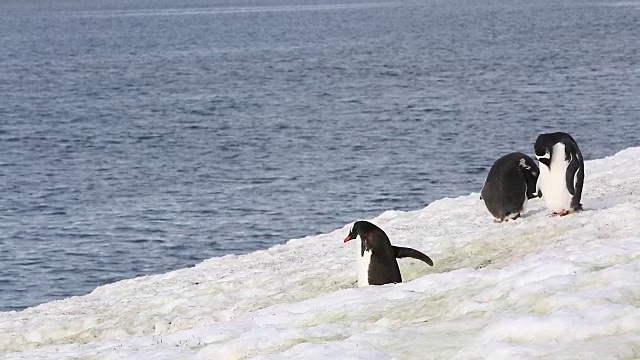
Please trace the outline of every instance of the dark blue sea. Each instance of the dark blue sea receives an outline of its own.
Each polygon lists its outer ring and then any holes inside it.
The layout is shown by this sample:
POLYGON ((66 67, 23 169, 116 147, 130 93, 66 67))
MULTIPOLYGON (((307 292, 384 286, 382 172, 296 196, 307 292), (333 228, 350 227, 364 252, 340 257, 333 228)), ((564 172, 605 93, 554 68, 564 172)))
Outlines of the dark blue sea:
POLYGON ((640 2, 587 0, 448 0, 400 1, 308 0, 142 0, 138 1, 74 0, 4 0, 0 7, 0 311, 16 310, 69 296, 87 294, 97 286, 123 279, 188 267, 210 257, 250 252, 304 236, 328 232, 355 220, 373 217, 388 209, 416 210, 437 199, 479 192, 492 161, 512 150, 530 153, 538 133, 561 130, 574 135, 586 159, 603 158, 627 147, 640 145, 640 2))

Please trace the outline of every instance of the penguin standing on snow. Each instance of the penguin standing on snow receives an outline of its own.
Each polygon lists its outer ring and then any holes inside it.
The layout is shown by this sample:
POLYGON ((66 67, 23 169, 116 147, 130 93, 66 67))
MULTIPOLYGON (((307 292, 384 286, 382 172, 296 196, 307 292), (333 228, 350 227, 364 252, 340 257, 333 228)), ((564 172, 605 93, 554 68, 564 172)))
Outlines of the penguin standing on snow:
POLYGON ((539 170, 533 159, 522 153, 518 152, 514 152, 503 156, 494 162, 490 170, 481 192, 481 197, 490 213, 500 222, 511 219, 517 219, 525 208, 528 200, 539 196, 536 189, 539 170))
POLYGON ((433 262, 428 256, 417 250, 410 248, 393 246, 384 231, 372 223, 365 221, 356 221, 344 241, 345 243, 351 240, 358 239, 360 243, 358 250, 357 262, 358 266, 358 283, 359 287, 370 285, 381 285, 389 283, 401 283, 402 279, 396 258, 402 258, 409 257, 424 261, 431 266, 433 266, 433 262))
POLYGON ((546 205, 555 215, 564 216, 572 212, 582 210, 581 197, 584 179, 584 164, 582 155, 576 142, 569 134, 561 132, 539 134, 534 146, 535 153, 540 165, 540 174, 538 179, 537 188, 544 199, 546 205))

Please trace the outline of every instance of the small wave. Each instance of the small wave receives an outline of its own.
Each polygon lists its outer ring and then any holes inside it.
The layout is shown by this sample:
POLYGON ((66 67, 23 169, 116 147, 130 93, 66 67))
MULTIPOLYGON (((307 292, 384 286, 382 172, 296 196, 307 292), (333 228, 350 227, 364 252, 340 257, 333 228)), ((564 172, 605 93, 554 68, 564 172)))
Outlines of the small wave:
POLYGON ((593 3, 592 5, 598 6, 619 7, 640 7, 640 2, 624 1, 623 2, 619 2, 609 3, 603 2, 593 3))
POLYGON ((382 8, 398 6, 402 3, 396 2, 386 2, 382 3, 335 4, 317 5, 277 6, 234 7, 218 8, 201 8, 179 9, 145 10, 124 10, 102 11, 92 11, 64 14, 73 17, 105 18, 116 17, 131 17, 154 16, 181 16, 204 15, 215 15, 245 13, 274 12, 322 11, 358 9, 377 8, 382 8))

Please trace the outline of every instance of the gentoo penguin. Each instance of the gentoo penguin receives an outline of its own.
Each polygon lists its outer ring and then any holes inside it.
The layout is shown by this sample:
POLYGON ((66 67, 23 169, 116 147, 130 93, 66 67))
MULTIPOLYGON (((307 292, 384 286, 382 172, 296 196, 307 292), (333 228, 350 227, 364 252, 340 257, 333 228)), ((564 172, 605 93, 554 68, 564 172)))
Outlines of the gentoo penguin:
POLYGON ((540 165, 540 174, 538 179, 537 188, 544 199, 547 207, 556 215, 564 216, 571 212, 583 210, 580 202, 584 179, 584 164, 582 155, 576 142, 568 133, 557 132, 539 135, 534 146, 535 153, 540 165))
POLYGON ((356 221, 344 241, 345 243, 351 240, 358 239, 360 243, 358 250, 357 262, 358 266, 358 283, 359 287, 370 285, 381 285, 391 283, 401 283, 402 279, 396 258, 402 258, 409 257, 424 261, 431 266, 433 266, 433 262, 428 256, 417 250, 410 248, 393 246, 384 231, 372 223, 365 221, 356 221))
POLYGON ((525 207, 528 200, 538 196, 536 188, 539 170, 532 158, 520 152, 514 152, 503 156, 494 162, 489 172, 481 192, 481 197, 490 213, 500 222, 511 219, 517 219, 525 207))

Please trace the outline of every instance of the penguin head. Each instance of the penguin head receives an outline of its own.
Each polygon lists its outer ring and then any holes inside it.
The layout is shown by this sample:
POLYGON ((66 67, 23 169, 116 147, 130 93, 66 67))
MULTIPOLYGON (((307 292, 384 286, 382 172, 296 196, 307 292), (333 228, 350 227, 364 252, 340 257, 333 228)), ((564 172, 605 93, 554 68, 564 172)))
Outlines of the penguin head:
POLYGON ((344 240, 345 243, 360 237, 361 241, 361 256, 366 251, 381 252, 385 252, 385 250, 391 249, 391 245, 389 239, 384 231, 372 223, 365 221, 358 221, 355 222, 348 235, 344 240))
POLYGON ((371 223, 366 221, 356 221, 352 227, 349 234, 344 240, 345 243, 351 240, 353 240, 360 236, 361 240, 369 245, 368 248, 374 246, 378 242, 384 241, 389 242, 388 238, 382 229, 371 223))
POLYGON ((365 236, 362 235, 370 232, 375 225, 365 221, 356 221, 352 227, 348 235, 344 240, 345 243, 355 239, 359 236, 364 240, 365 236))
POLYGON ((536 157, 540 163, 550 167, 553 146, 555 143, 550 135, 552 134, 540 134, 536 140, 534 147, 536 157))

